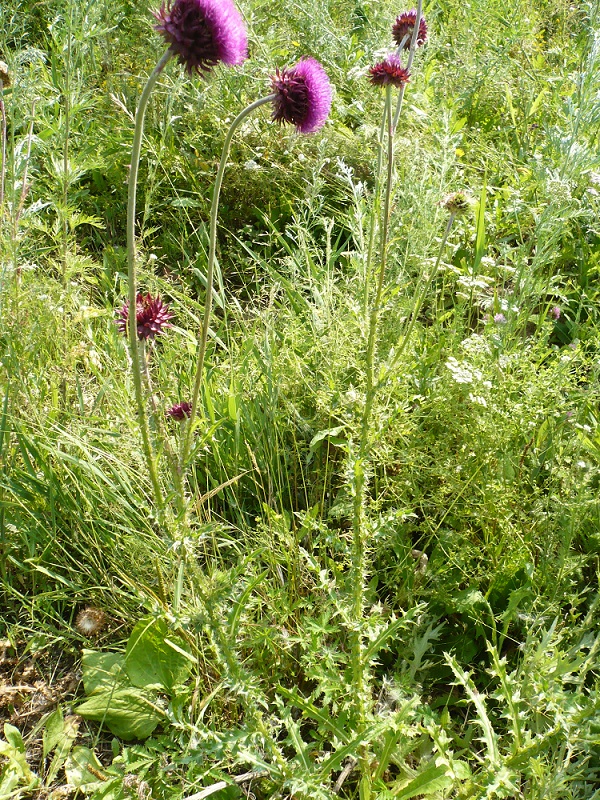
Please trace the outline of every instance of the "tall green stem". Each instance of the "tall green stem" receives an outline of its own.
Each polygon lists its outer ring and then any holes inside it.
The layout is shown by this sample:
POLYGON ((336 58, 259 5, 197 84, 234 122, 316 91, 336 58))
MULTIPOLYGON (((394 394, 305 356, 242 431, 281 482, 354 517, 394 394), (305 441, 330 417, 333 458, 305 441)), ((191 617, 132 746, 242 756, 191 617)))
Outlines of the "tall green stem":
MULTIPOLYGON (((368 666, 365 662, 364 647, 364 618, 365 586, 367 578, 367 535, 366 516, 364 507, 370 445, 369 438, 371 419, 376 390, 374 375, 374 366, 379 314, 386 270, 390 211, 393 186, 393 131, 391 87, 386 87, 385 116, 387 120, 387 170, 380 247, 380 264, 375 295, 370 313, 366 357, 366 396, 362 415, 358 453, 353 466, 354 472, 352 586, 352 654, 353 686, 357 700, 357 728, 359 732, 365 729, 370 694, 367 685, 367 674, 368 666)), ((369 781, 369 763, 367 747, 362 747, 358 757, 363 781, 369 781)))
MULTIPOLYGON (((422 0, 418 0, 417 5, 415 23, 412 35, 410 48, 406 68, 410 73, 417 45, 419 31, 419 27, 422 15, 422 0)), ((403 84, 400 90, 399 94, 392 127, 395 133, 397 127, 402 108, 406 84, 403 84)))
POLYGON ((231 124, 224 141, 220 162, 213 190, 210 218, 209 241, 209 248, 206 281, 206 295, 203 322, 198 347, 198 355, 192 401, 192 408, 189 423, 186 427, 184 443, 182 450, 182 469, 184 469, 189 455, 194 424, 198 411, 198 403, 203 376, 213 296, 214 270, 216 255, 217 227, 219 199, 225 170, 234 133, 247 116, 258 107, 270 102, 276 97, 273 93, 257 100, 241 111, 231 124))
POLYGON ((145 114, 150 95, 159 76, 171 57, 171 51, 167 50, 152 72, 142 93, 136 114, 128 188, 127 227, 128 289, 128 333, 138 417, 142 438, 144 453, 152 485, 155 501, 162 512, 164 502, 159 481, 156 463, 152 450, 143 389, 142 369, 140 363, 136 313, 137 287, 135 231, 135 219, 137 184, 142 139, 143 135, 145 114))

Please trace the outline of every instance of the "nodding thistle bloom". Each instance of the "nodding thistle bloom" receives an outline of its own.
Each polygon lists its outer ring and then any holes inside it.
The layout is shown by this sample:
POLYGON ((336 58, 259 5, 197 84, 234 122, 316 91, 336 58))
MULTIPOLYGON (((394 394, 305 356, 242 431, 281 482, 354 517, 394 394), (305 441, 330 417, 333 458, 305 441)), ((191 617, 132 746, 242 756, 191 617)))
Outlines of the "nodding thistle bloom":
MULTIPOLYGON (((392 30, 393 38, 398 47, 402 47, 409 50, 416 20, 417 14, 416 8, 400 14, 393 25, 392 30)), ((417 38, 416 45, 419 46, 423 45, 427 37, 427 24, 423 16, 421 16, 417 38)))
POLYGON ((168 0, 168 5, 163 2, 160 11, 153 13, 159 23, 156 28, 163 36, 169 45, 172 52, 191 75, 195 70, 199 73, 208 72, 219 62, 229 65, 241 64, 247 57, 247 33, 242 17, 231 0, 168 0))
POLYGON ((313 133, 324 125, 330 112, 332 97, 332 88, 327 75, 320 63, 311 57, 300 60, 293 68, 276 70, 276 75, 272 77, 272 91, 274 95, 272 120, 279 122, 287 122, 295 125, 298 132, 305 134, 313 133))
POLYGON ((471 197, 464 192, 459 191, 446 195, 444 198, 439 204, 456 217, 461 216, 468 212, 475 202, 471 197))
MULTIPOLYGON (((159 296, 154 298, 150 293, 144 295, 138 292, 136 300, 137 335, 140 340, 151 339, 163 333, 166 328, 173 327, 169 321, 174 316, 170 312, 168 306, 164 304, 159 296)), ((129 311, 129 304, 127 300, 119 313, 116 323, 120 332, 127 336, 129 311)))
POLYGON ((388 56, 385 60, 375 65, 370 68, 370 81, 373 85, 380 86, 393 86, 400 88, 409 81, 410 73, 402 65, 400 60, 397 55, 393 54, 388 56))
POLYGON ((184 401, 176 404, 166 411, 167 416, 169 416, 174 419, 178 421, 183 421, 191 416, 192 408, 192 404, 184 401))
POLYGON ((555 306, 551 309, 550 313, 553 318, 555 321, 559 321, 561 317, 561 308, 557 306, 555 306))

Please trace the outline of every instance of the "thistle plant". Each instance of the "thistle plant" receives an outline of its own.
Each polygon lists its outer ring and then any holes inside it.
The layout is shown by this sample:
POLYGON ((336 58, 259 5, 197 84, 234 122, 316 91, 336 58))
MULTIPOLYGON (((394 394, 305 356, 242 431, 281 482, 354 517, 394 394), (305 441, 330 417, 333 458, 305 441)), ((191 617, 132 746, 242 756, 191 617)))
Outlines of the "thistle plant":
MULTIPOLYGON (((161 73, 171 58, 176 56, 190 74, 196 72, 206 75, 220 61, 227 65, 236 65, 243 62, 247 54, 247 39, 244 23, 231 0, 175 0, 175 3, 164 4, 155 15, 158 21, 156 28, 163 35, 169 46, 152 72, 143 90, 136 113, 128 190, 127 221, 128 299, 128 308, 138 308, 135 233, 135 218, 137 183, 146 109, 153 89, 161 73)), ((158 474, 157 463, 151 441, 143 387, 143 366, 140 362, 137 314, 128 316, 128 333, 138 417, 145 456, 153 489, 154 498, 160 512, 164 511, 164 500, 158 474)))
MULTIPOLYGON (((369 683, 369 665, 366 653, 365 598, 369 569, 368 547, 369 527, 365 505, 370 466, 371 434, 371 420, 377 389, 375 378, 375 356, 383 290, 385 281, 389 240, 389 223, 394 184, 394 137, 406 85, 410 76, 410 69, 419 38, 427 28, 421 25, 421 1, 415 12, 401 16, 412 21, 410 48, 406 69, 402 65, 398 53, 393 53, 370 69, 370 80, 373 85, 385 88, 385 102, 381 129, 386 132, 387 147, 385 177, 381 176, 383 157, 381 143, 376 175, 374 204, 367 260, 367 282, 370 278, 370 265, 373 252, 380 187, 383 181, 383 203, 379 247, 379 266, 374 293, 368 314, 365 371, 365 399, 361 417, 357 450, 350 460, 350 478, 353 496, 351 592, 350 627, 353 686, 355 697, 355 726, 359 734, 365 731, 367 719, 372 701, 369 683), (393 115, 392 88, 399 90, 396 114, 393 115)), ((367 745, 362 745, 359 754, 359 764, 361 775, 361 789, 368 796, 370 792, 370 760, 367 745)), ((408 41, 410 26, 407 21, 397 51, 402 50, 408 41)), ((398 19, 393 29, 393 36, 398 36, 398 19)), ((368 306, 369 291, 367 285, 365 292, 368 306)))

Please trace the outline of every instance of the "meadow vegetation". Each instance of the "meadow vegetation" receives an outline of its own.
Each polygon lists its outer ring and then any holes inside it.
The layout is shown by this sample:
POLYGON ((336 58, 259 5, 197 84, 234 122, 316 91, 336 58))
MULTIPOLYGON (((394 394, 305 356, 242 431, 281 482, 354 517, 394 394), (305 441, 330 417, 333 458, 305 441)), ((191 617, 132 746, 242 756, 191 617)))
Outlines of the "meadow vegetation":
POLYGON ((169 304, 172 326, 148 342, 145 401, 160 503, 143 448, 128 339, 117 323, 128 295, 127 193, 135 111, 148 76, 165 49, 149 6, 127 0, 17 0, 0 6, 0 42, 3 158, 0 192, 0 696, 0 799, 79 797, 92 800, 237 798, 404 800, 419 798, 582 800, 600 797, 599 594, 600 376, 600 9, 597 0, 433 0, 423 5, 429 35, 415 55, 394 142, 388 242, 382 238, 388 146, 382 121, 387 91, 369 82, 369 68, 392 50, 391 25, 403 8, 384 0, 308 0, 303 4, 239 0, 249 39, 248 60, 192 77, 173 59, 158 78, 146 115, 137 197, 137 278, 140 290, 169 304), (226 130, 242 108, 270 92, 272 74, 306 56, 319 59, 334 88, 331 112, 323 129, 306 136, 272 121, 269 106, 246 118, 234 137, 221 193, 212 312, 195 418, 167 416, 167 409, 192 399, 206 298, 211 196, 226 130), (473 200, 454 217, 447 196, 457 192, 473 200))

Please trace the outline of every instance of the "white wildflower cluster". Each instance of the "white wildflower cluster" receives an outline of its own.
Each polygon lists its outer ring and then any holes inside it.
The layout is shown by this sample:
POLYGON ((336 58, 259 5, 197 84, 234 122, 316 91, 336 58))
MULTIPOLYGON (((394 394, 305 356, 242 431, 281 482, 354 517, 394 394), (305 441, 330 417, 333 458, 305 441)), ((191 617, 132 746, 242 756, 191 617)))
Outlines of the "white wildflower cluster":
POLYGON ((487 355, 491 354, 491 348, 487 337, 477 333, 473 333, 461 342, 461 347, 468 355, 477 355, 482 354, 487 355))
MULTIPOLYGON (((466 361, 459 361, 453 357, 449 357, 446 362, 446 366, 449 370, 455 382, 461 384, 469 384, 473 386, 473 389, 492 389, 492 383, 488 380, 483 380, 483 375, 482 371, 466 361)), ((487 408, 487 400, 483 394, 473 391, 468 394, 469 400, 474 404, 482 407, 487 408)), ((478 347, 479 343, 474 335, 467 340, 469 346, 478 347)))
POLYGON ((446 362, 446 366, 450 371, 455 382, 463 384, 470 384, 481 381, 483 377, 481 371, 464 362, 459 362, 455 357, 449 357, 446 362))

